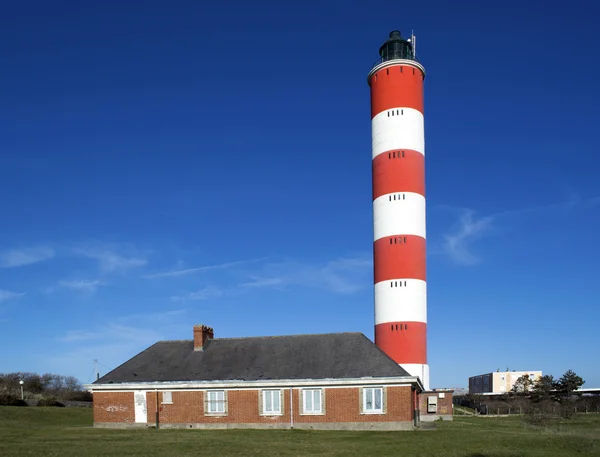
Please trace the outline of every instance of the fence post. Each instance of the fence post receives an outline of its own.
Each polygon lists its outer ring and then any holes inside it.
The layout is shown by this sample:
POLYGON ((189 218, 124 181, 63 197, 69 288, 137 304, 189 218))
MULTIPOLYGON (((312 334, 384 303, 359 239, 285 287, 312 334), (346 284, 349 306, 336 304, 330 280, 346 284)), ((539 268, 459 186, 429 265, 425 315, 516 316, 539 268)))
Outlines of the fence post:
POLYGON ((522 415, 522 408, 523 407, 519 406, 519 414, 522 415))
POLYGON ((497 407, 497 415, 499 416, 500 415, 499 411, 499 407, 497 407))
POLYGON ((508 410, 508 414, 510 417, 511 412, 511 408, 509 405, 508 410))

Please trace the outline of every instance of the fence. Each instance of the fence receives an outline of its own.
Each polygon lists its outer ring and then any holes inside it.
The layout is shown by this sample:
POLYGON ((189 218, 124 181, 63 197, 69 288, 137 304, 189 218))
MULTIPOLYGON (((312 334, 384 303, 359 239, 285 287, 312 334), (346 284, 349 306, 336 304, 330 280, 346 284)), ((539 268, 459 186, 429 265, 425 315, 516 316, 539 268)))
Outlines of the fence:
POLYGON ((453 412, 454 415, 471 415, 494 416, 525 415, 544 415, 561 416, 575 414, 581 414, 600 413, 600 403, 597 402, 593 404, 567 404, 555 403, 518 405, 512 404, 477 404, 472 408, 458 405, 454 405, 453 412))

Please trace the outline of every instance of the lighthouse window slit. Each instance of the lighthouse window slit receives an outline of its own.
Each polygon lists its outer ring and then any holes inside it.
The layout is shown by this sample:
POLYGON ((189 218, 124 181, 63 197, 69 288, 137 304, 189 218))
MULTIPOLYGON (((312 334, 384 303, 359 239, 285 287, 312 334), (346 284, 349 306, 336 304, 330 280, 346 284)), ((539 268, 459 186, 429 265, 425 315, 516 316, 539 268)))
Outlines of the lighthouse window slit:
POLYGON ((387 116, 390 117, 390 113, 388 112, 387 111, 387 116))
POLYGON ((403 115, 403 110, 401 110, 401 114, 403 115))
POLYGON ((402 152, 402 158, 406 157, 405 156, 405 152, 403 150, 402 152))
POLYGON ((393 332, 394 328, 393 323, 391 326, 391 329, 393 332))
POLYGON ((406 281, 404 281, 404 285, 406 288, 406 281))
POLYGON ((398 324, 396 324, 396 330, 398 330, 398 324))
POLYGON ((393 154, 393 158, 397 157, 396 156, 395 150, 392 154, 393 154))
MULTIPOLYGON (((389 152, 388 154, 388 158, 391 158, 391 154, 389 152)), ((388 115, 389 117, 389 112, 388 115)))
POLYGON ((406 243, 406 237, 403 237, 403 242, 406 243))

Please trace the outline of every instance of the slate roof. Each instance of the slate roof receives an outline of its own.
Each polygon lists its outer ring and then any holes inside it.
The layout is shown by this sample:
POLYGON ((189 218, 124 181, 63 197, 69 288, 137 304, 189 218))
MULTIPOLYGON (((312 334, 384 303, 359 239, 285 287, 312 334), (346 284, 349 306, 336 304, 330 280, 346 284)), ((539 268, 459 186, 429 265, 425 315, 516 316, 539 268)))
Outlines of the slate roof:
POLYGON ((203 351, 193 351, 193 340, 163 341, 156 343, 97 380, 93 384, 142 382, 191 381, 211 381, 242 380, 246 381, 300 379, 335 379, 369 377, 401 377, 410 375, 382 351, 362 333, 331 333, 325 334, 235 338, 217 338, 209 340, 203 351))

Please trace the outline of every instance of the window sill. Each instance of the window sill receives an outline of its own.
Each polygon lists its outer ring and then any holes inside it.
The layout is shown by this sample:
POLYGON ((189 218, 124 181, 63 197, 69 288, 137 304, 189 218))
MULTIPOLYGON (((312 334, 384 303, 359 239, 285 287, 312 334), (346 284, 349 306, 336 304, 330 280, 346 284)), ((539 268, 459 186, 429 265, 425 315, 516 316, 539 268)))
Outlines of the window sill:
POLYGON ((214 417, 218 417, 227 416, 228 414, 227 412, 217 413, 215 413, 205 412, 204 416, 214 417))
POLYGON ((323 416, 326 414, 323 412, 301 412, 300 415, 303 416, 323 416))
POLYGON ((172 402, 161 402, 162 405, 171 405, 174 403, 172 402))
POLYGON ((265 417, 282 416, 283 416, 283 413, 279 412, 280 413, 261 413, 258 415, 265 417))
POLYGON ((383 411, 364 411, 360 413, 364 415, 384 415, 387 414, 383 411))

